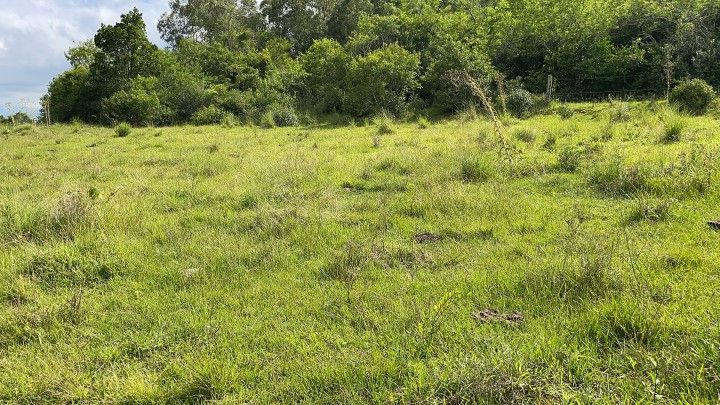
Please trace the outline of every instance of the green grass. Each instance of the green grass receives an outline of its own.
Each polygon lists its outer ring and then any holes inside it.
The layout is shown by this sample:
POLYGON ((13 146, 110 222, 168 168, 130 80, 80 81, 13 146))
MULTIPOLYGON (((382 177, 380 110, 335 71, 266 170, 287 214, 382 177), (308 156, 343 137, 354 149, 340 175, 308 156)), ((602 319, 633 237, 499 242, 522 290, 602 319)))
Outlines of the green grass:
POLYGON ((425 125, 382 122, 393 131, 379 131, 377 126, 278 128, 217 127, 135 128, 128 137, 118 138, 113 130, 76 125, 1 131, 0 142, 0 402, 163 402, 350 403, 385 402, 558 403, 716 402, 720 391, 719 234, 705 224, 720 217, 719 164, 720 122, 712 117, 686 118, 680 138, 658 143, 667 131, 662 112, 649 112, 641 102, 627 105, 581 104, 567 106, 573 114, 538 116, 524 121, 509 120, 508 137, 517 151, 513 163, 503 158, 489 122, 469 117, 425 125))

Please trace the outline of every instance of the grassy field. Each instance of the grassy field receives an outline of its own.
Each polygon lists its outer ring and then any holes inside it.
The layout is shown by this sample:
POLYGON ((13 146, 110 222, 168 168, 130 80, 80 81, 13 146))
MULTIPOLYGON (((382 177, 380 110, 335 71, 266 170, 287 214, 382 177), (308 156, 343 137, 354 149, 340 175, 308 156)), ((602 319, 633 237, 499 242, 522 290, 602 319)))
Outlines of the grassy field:
POLYGON ((706 223, 720 218, 720 122, 717 117, 685 118, 656 104, 574 104, 571 111, 506 122, 511 148, 501 148, 489 122, 468 114, 445 122, 264 129, 240 127, 142 128, 121 139, 110 129, 76 126, 0 128, 0 402, 148 402, 365 403, 524 403, 718 403, 720 390, 720 234, 706 223))

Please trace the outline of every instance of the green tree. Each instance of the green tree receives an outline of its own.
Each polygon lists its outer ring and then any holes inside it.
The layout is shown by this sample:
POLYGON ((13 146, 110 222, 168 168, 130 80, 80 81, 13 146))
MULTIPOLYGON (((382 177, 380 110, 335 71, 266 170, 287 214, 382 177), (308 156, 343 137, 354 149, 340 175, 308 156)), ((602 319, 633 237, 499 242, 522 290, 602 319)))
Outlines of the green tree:
POLYGON ((293 52, 297 54, 307 50, 312 44, 314 40, 322 38, 326 36, 328 24, 338 0, 262 0, 261 5, 261 11, 268 21, 272 32, 289 40, 292 46, 293 52))
POLYGON ((163 14, 157 26, 162 38, 175 48, 182 39, 187 38, 203 42, 209 42, 218 41, 231 48, 249 38, 252 33, 262 31, 264 27, 264 21, 254 0, 171 0, 169 4, 170 10, 163 14))
POLYGON ((73 68, 84 68, 89 69, 92 64, 99 49, 92 40, 88 40, 79 43, 75 46, 69 49, 64 55, 73 68))
POLYGON ((106 97, 126 86, 133 78, 140 76, 153 76, 157 74, 160 68, 160 53, 157 47, 148 40, 142 15, 136 8, 128 13, 121 15, 120 23, 110 26, 102 25, 94 39, 95 44, 99 50, 96 54, 93 62, 90 67, 91 79, 95 92, 95 97, 101 99, 106 97))

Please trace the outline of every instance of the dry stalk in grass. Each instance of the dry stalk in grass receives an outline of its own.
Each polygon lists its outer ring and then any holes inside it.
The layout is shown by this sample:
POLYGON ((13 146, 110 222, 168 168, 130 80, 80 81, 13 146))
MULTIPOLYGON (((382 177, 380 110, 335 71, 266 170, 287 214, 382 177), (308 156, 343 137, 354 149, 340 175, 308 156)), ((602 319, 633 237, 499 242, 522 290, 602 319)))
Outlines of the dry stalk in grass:
POLYGON ((472 93, 480 99, 483 107, 489 115, 493 123, 495 134, 500 144, 500 154, 510 163, 515 163, 517 156, 517 150, 507 138, 507 130, 504 125, 499 119, 490 99, 483 88, 467 71, 461 70, 455 70, 448 73, 449 78, 456 87, 468 86, 472 93))
POLYGON ((504 81, 505 77, 502 73, 498 73, 495 75, 495 79, 499 96, 499 98, 501 105, 503 117, 508 115, 507 110, 507 96, 505 92, 504 81))

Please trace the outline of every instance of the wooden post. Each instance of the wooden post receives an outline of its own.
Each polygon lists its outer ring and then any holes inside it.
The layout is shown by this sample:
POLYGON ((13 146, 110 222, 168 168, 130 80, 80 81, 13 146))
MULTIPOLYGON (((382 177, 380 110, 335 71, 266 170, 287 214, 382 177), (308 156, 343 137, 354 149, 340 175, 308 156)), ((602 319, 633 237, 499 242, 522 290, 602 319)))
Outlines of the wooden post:
POLYGON ((507 109, 507 97, 504 88, 504 75, 501 73, 497 73, 496 77, 495 77, 499 95, 503 116, 508 116, 507 109))
POLYGON ((551 101, 553 96, 554 78, 552 75, 548 75, 548 81, 547 83, 546 98, 549 103, 551 101))
POLYGON ((673 64, 671 60, 668 60, 665 65, 666 91, 666 101, 669 101, 669 96, 672 83, 673 71, 673 64))
POLYGON ((671 45, 665 45, 663 48, 664 52, 665 62, 664 67, 664 74, 666 82, 666 101, 670 102, 669 101, 670 89, 671 89, 674 73, 673 53, 673 49, 671 45))
POLYGON ((50 111, 50 101, 48 97, 45 101, 45 109, 46 121, 46 125, 49 127, 51 124, 50 111))

